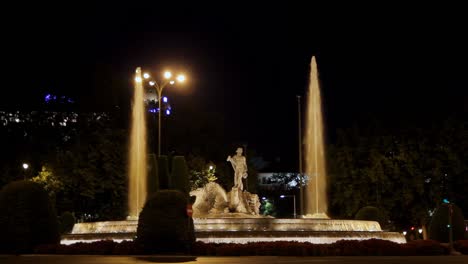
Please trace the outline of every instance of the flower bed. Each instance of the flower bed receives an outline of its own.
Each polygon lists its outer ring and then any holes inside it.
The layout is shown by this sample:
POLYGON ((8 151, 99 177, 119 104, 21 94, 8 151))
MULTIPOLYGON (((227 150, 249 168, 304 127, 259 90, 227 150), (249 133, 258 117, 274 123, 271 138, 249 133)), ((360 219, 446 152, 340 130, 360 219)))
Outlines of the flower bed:
MULTIPOLYGON (((384 240, 371 239, 362 241, 350 240, 341 240, 331 244, 313 244, 309 243, 285 241, 273 242, 260 242, 244 244, 220 244, 196 242, 191 251, 191 255, 198 256, 404 256, 427 255, 441 255, 448 254, 448 248, 433 240, 417 240, 404 244, 400 244, 384 240)), ((78 243, 70 245, 43 245, 36 247, 35 254, 60 254, 129 255, 138 255, 145 254, 144 250, 131 241, 126 241, 119 243, 111 241, 100 241, 91 243, 78 243)), ((468 240, 454 242, 454 248, 464 254, 468 254, 468 240)), ((170 254, 177 254, 177 252, 173 252, 170 254)))

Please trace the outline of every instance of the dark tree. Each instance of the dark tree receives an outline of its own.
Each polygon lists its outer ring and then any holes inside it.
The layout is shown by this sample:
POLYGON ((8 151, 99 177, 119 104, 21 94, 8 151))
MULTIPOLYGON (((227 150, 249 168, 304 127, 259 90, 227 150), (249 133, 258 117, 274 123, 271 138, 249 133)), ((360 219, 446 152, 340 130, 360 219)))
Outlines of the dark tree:
POLYGON ((53 244, 58 243, 60 239, 56 212, 49 199, 47 192, 39 184, 28 181, 16 181, 4 186, 0 192, 0 210, 3 214, 0 214, 0 226, 2 226, 2 234, 0 237, 0 252, 7 253, 32 253, 35 246, 42 244, 53 244))

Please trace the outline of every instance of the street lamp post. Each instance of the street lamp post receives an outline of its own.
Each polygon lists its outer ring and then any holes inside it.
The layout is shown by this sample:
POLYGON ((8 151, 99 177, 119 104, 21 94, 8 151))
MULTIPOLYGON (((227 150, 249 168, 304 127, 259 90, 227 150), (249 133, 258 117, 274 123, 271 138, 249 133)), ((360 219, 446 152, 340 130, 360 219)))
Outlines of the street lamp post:
MULTIPOLYGON (((301 103, 301 96, 297 94, 298 108, 298 147, 299 171, 302 180, 303 175, 303 168, 302 161, 303 163, 302 156, 302 147, 303 149, 302 142, 302 130, 301 103)), ((302 181, 301 179, 301 183, 299 187, 300 213, 300 215, 303 215, 303 211, 304 203, 303 198, 304 200, 303 194, 304 196, 304 188, 302 185, 302 181)))
POLYGON ((28 167, 29 169, 29 164, 25 163, 23 163, 22 166, 24 170, 24 176, 23 174, 24 180, 26 180, 26 174, 28 167))
MULTIPOLYGON (((155 88, 157 93, 158 107, 158 158, 161 154, 161 119, 162 105, 161 107, 162 95, 163 89, 169 84, 173 85, 176 82, 171 78, 173 77, 171 72, 167 71, 165 72, 164 73, 164 81, 161 83, 159 83, 155 80, 150 80, 149 82, 150 86, 154 87, 155 88)), ((181 74, 179 74, 176 78, 177 82, 181 83, 185 81, 185 76, 181 74)), ((150 77, 149 73, 144 73, 143 75, 144 79, 149 79, 150 77)))
POLYGON ((453 230, 452 223, 453 207, 451 203, 449 203, 448 206, 449 207, 448 214, 448 219, 449 237, 449 248, 451 254, 454 250, 453 243, 453 230))
POLYGON ((296 199, 295 195, 280 195, 280 198, 291 197, 293 198, 293 208, 294 212, 293 213, 293 217, 296 218, 296 199))

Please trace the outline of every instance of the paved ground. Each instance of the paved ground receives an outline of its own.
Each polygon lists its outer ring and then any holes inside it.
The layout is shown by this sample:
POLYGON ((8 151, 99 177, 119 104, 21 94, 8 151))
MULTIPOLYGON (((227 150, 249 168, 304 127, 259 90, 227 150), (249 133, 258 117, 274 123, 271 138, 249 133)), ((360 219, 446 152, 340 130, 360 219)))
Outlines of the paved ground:
POLYGON ((348 264, 355 263, 402 264, 430 264, 434 263, 453 264, 457 263, 468 264, 468 256, 428 256, 406 257, 172 257, 166 256, 162 257, 154 256, 88 256, 36 255, 12 256, 0 255, 0 264, 21 264, 25 263, 30 264, 99 264, 132 264, 136 263, 140 264, 151 263, 204 263, 241 264, 245 264, 249 263, 258 264, 292 263, 296 264, 309 263, 344 263, 348 264))

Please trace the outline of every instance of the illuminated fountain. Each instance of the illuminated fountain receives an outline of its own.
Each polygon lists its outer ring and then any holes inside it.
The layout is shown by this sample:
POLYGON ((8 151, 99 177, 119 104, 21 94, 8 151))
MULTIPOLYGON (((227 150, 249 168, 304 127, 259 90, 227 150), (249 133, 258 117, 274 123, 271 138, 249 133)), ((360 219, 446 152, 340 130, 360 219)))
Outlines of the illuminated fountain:
POLYGON ((312 57, 310 65, 310 74, 307 106, 305 140, 306 145, 305 150, 305 171, 309 178, 304 195, 304 218, 316 218, 323 219, 330 218, 327 216, 326 181, 326 169, 323 131, 322 108, 317 66, 315 57, 312 57))
MULTIPOLYGON (((198 241, 219 243, 244 243, 262 241, 295 241, 317 243, 331 243, 345 239, 353 240, 380 239, 401 243, 407 242, 401 233, 382 231, 379 223, 374 221, 344 220, 329 219, 327 215, 326 186, 326 177, 323 138, 323 126, 317 69, 315 58, 312 58, 308 98, 306 137, 306 173, 310 176, 305 197, 305 216, 300 219, 286 219, 266 218, 227 213, 219 209, 217 213, 198 215, 194 212, 194 223, 196 236, 198 241)), ((68 244, 78 242, 88 242, 105 239, 111 239, 117 241, 134 239, 138 222, 131 216, 137 216, 143 205, 145 192, 144 181, 145 177, 130 179, 130 186, 139 186, 129 192, 134 194, 136 198, 129 198, 130 219, 126 221, 113 221, 75 224, 71 233, 62 237, 62 244, 68 244), (137 182, 132 184, 133 179, 137 182)), ((132 136, 142 141, 146 133, 144 126, 144 119, 135 119, 141 116, 133 114, 134 121, 141 130, 132 130, 132 136)), ((137 94, 141 85, 141 73, 137 70, 135 97, 134 107, 144 99, 137 94)), ((219 197, 217 205, 227 199, 226 194, 215 188, 215 192, 219 197)), ((145 156, 140 156, 140 162, 146 161, 145 156)), ((140 164, 134 168, 147 168, 140 164)), ((199 208, 204 208, 203 203, 199 208)), ((194 204, 194 209, 198 208, 194 204)))
POLYGON ((146 189, 147 169, 146 124, 145 117, 144 92, 141 68, 137 68, 135 76, 134 99, 133 97, 132 117, 129 152, 129 167, 128 172, 129 176, 128 181, 128 219, 133 220, 137 219, 140 212, 143 207, 146 200, 147 188, 146 189))

